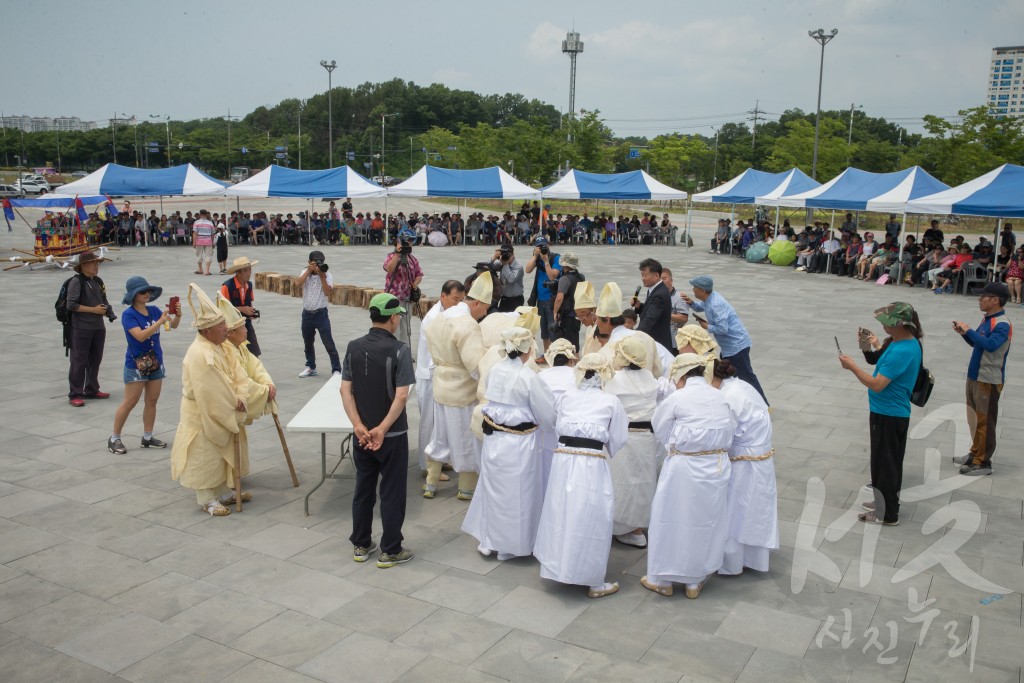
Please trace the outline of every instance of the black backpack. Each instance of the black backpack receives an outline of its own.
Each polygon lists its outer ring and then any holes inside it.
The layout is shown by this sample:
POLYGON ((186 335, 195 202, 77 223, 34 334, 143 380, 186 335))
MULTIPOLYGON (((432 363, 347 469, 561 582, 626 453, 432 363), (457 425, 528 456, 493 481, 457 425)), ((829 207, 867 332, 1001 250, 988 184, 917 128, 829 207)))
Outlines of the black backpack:
POLYGON ((75 278, 80 276, 78 273, 65 280, 60 289, 54 306, 56 319, 63 325, 68 325, 71 319, 70 314, 67 308, 67 300, 69 284, 75 278))

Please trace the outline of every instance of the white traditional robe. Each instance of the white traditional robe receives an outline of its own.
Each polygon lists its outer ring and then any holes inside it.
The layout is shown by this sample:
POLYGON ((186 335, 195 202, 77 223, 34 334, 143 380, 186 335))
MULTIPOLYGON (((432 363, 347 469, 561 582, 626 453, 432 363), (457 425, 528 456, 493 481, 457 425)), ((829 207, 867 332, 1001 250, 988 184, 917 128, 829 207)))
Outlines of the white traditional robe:
MULTIPOLYGON (((179 421, 171 453, 171 477, 188 489, 215 489, 226 484, 233 485, 234 437, 247 417, 245 412, 236 411, 236 402, 248 400, 248 380, 235 352, 223 345, 214 344, 198 333, 182 361, 182 396, 179 421)), ((248 474, 248 460, 242 452, 240 477, 248 474)))
POLYGON ((426 459, 425 450, 430 441, 433 430, 434 420, 434 403, 432 385, 434 366, 429 350, 426 333, 426 328, 445 310, 439 300, 430 308, 421 321, 417 350, 415 374, 416 378, 415 390, 419 412, 418 442, 417 447, 421 471, 426 469, 426 459))
MULTIPOLYGON (((480 478, 461 529, 475 537, 484 548, 517 556, 532 554, 544 498, 542 463, 539 445, 540 431, 524 434, 514 434, 497 430, 483 437, 480 478)), ((537 375, 520 360, 506 358, 489 370, 482 413, 492 421, 500 425, 512 426, 528 422, 549 428, 554 426, 554 397, 537 375)))
MULTIPOLYGON (((538 376, 552 393, 556 406, 561 397, 569 390, 577 388, 573 368, 566 366, 548 367, 540 372, 538 376)), ((553 424, 549 428, 542 428, 539 443, 543 468, 543 486, 546 491, 552 462, 553 452, 557 445, 558 436, 553 424)))
POLYGON ((668 582, 697 584, 721 567, 729 533, 728 492, 730 469, 728 451, 736 429, 725 398, 701 377, 690 377, 682 389, 678 389, 658 406, 652 420, 656 437, 668 452, 658 483, 652 507, 648 539, 648 579, 662 585, 668 582), (692 453, 703 451, 718 451, 708 455, 682 455, 673 452, 692 453))
POLYGON ((587 354, 600 352, 602 345, 596 335, 598 329, 596 325, 591 326, 582 326, 583 341, 579 355, 580 358, 587 354))
MULTIPOLYGON (((665 451, 651 430, 643 430, 630 428, 627 443, 611 462, 610 467, 615 493, 615 507, 613 533, 617 535, 629 533, 638 528, 649 527, 651 506, 657 484, 658 467, 665 451)), ((667 380, 658 380, 646 369, 632 370, 625 368, 618 371, 604 387, 606 393, 617 396, 622 403, 630 422, 650 422, 661 397, 667 393, 667 380)))
POLYGON ((608 463, 605 455, 612 456, 624 446, 628 437, 628 419, 619 399, 605 393, 601 389, 572 387, 557 401, 556 431, 561 436, 572 436, 597 440, 606 444, 604 451, 575 448, 570 449, 593 454, 587 455, 556 451, 554 455, 534 552, 541 565, 540 576, 563 583, 594 587, 604 584, 612 534, 614 495, 608 463))
POLYGON ((758 571, 768 571, 770 551, 780 548, 777 513, 777 489, 773 457, 755 461, 735 459, 744 456, 762 456, 772 451, 772 425, 768 407, 758 392, 749 383, 737 378, 728 378, 722 382, 720 390, 727 402, 737 428, 729 451, 731 470, 728 499, 729 503, 730 529, 721 574, 740 574, 745 566, 758 571))
POLYGON ((457 472, 479 472, 481 442, 472 433, 471 424, 476 398, 479 363, 484 353, 479 326, 470 314, 468 306, 463 302, 444 311, 426 330, 430 352, 435 366, 432 386, 434 402, 434 427, 431 440, 425 449, 427 457, 438 462, 450 463, 457 472))

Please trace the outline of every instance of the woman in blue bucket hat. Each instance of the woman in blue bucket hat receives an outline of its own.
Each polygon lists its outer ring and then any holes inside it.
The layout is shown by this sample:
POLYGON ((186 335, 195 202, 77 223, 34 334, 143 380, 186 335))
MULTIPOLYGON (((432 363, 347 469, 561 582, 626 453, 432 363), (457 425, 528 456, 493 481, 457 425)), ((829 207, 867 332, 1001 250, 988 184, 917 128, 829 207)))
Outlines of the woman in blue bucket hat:
POLYGON ((121 431, 131 412, 144 393, 143 430, 141 446, 145 448, 165 448, 167 444, 153 436, 157 405, 165 375, 165 370, 160 342, 161 327, 168 329, 179 327, 181 313, 180 303, 172 300, 165 311, 149 304, 162 295, 162 288, 151 285, 142 276, 131 276, 126 283, 126 291, 121 303, 130 307, 122 313, 121 319, 127 342, 124 371, 125 392, 123 401, 115 413, 113 429, 107 445, 109 452, 124 455, 127 451, 121 439, 121 431))

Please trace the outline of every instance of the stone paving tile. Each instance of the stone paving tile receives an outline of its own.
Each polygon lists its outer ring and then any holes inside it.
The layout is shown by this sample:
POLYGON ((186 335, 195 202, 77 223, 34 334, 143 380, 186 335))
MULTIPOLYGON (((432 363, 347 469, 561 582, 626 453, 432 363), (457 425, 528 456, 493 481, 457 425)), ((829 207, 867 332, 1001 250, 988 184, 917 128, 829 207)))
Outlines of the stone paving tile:
POLYGON ((187 636, 187 632, 137 614, 129 613, 110 621, 98 625, 77 637, 62 643, 55 648, 60 651, 111 673, 115 673, 157 652, 187 636))
POLYGON ((306 530, 286 524, 278 524, 233 542, 236 545, 281 559, 286 559, 328 539, 326 535, 306 530))
POLYGON ((481 672, 472 670, 431 655, 427 657, 396 679, 401 683, 435 683, 442 680, 448 683, 498 683, 507 679, 500 678, 481 672))
POLYGON ((435 611, 394 640, 395 643, 429 652, 440 658, 467 666, 477 659, 508 634, 511 628, 461 613, 442 608, 435 611))
POLYGON ((30 526, 4 520, 0 520, 0 562, 9 562, 35 553, 62 543, 67 542, 68 538, 36 529, 30 526))
POLYGON ((86 663, 77 658, 66 655, 26 639, 20 638, 11 641, 0 647, 0 668, 4 673, 5 683, 38 683, 42 681, 73 681, 77 683, 116 683, 123 680, 101 669, 86 663))
POLYGON ((214 596, 223 591, 222 587, 173 572, 168 572, 160 577, 112 597, 109 602, 160 621, 165 620, 214 596))
POLYGON ((129 607, 122 607, 78 593, 73 593, 4 623, 4 628, 48 647, 55 647, 64 642, 85 634, 96 627, 121 616, 129 611, 129 607))
POLYGON ((539 635, 554 638, 587 608, 566 594, 569 590, 578 594, 586 589, 576 586, 564 586, 559 591, 549 593, 519 586, 480 614, 481 618, 539 635))
POLYGON ((574 674, 591 653, 582 648, 538 635, 518 630, 514 630, 472 664, 472 668, 511 681, 564 681, 574 674))
POLYGON ((250 656, 238 651, 196 636, 188 636, 120 672, 120 676, 134 683, 183 683, 206 682, 217 683, 254 660, 250 656))
POLYGON ((557 639, 594 651, 602 652, 617 660, 624 659, 638 661, 670 625, 665 622, 651 621, 644 617, 633 614, 619 614, 612 616, 605 611, 588 609, 576 618, 557 635, 557 639))
POLYGON ((190 576, 194 578, 201 578, 226 568, 252 554, 251 552, 230 545, 218 543, 201 538, 197 538, 186 545, 149 561, 151 565, 190 576))
POLYGON ((439 608, 435 605, 411 598, 380 590, 371 590, 348 602, 344 606, 325 616, 325 620, 380 639, 393 640, 420 622, 439 608))
POLYGON ((232 647, 283 667, 294 668, 314 657, 352 633, 352 630, 296 612, 288 610, 283 612, 229 643, 232 647))
POLYGON ((750 658, 737 679, 737 683, 766 683, 770 682, 789 683, 803 682, 808 683, 842 683, 849 680, 852 672, 828 665, 811 664, 802 659, 802 654, 797 656, 788 655, 769 649, 758 648, 750 658))
POLYGON ((358 671, 360 680, 369 683, 386 683, 396 680, 428 655, 422 651, 404 647, 400 645, 360 633, 353 633, 324 652, 309 660, 297 669, 300 673, 311 675, 328 683, 347 683, 352 680, 352 671, 358 671), (367 666, 366 662, 371 662, 372 666, 367 666))
POLYGON ((31 555, 11 563, 14 568, 92 596, 105 599, 153 579, 165 572, 137 560, 76 541, 72 541, 31 555))
POLYGON ((439 576, 411 594, 411 597, 474 616, 478 616, 507 594, 511 589, 494 581, 484 580, 470 573, 452 569, 450 572, 439 576))
POLYGON ((822 624, 818 620, 756 605, 739 602, 715 633, 715 635, 759 648, 766 648, 780 653, 801 658, 822 624))
POLYGON ((166 624, 182 631, 189 632, 219 643, 226 644, 264 623, 283 611, 281 607, 252 597, 228 590, 217 594, 204 601, 189 608, 166 620, 166 624))
POLYGON ((0 624, 18 616, 55 601, 71 593, 69 589, 63 586, 28 575, 21 575, 0 584, 0 624))

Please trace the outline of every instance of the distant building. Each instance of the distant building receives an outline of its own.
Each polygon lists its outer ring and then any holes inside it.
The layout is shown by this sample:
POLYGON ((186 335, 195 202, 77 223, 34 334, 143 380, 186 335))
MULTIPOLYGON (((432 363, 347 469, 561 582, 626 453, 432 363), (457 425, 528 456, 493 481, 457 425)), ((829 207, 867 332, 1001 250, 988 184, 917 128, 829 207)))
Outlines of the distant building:
POLYGON ((0 127, 25 131, 25 132, 56 131, 65 132, 94 130, 98 125, 91 121, 83 121, 78 117, 69 117, 65 116, 55 117, 33 117, 24 115, 16 116, 5 116, 0 119, 0 127))
POLYGON ((989 74, 987 107, 993 116, 1017 118, 1024 117, 1024 67, 1024 46, 993 47, 989 74))

